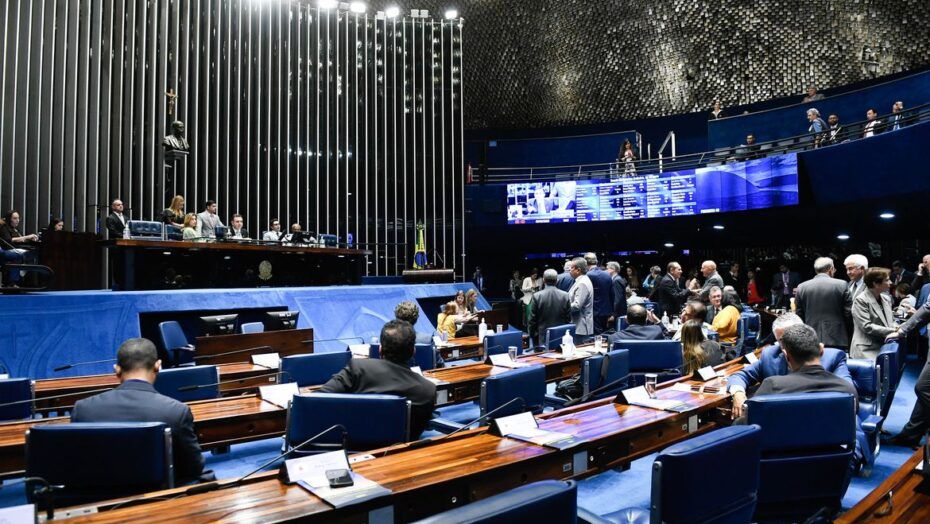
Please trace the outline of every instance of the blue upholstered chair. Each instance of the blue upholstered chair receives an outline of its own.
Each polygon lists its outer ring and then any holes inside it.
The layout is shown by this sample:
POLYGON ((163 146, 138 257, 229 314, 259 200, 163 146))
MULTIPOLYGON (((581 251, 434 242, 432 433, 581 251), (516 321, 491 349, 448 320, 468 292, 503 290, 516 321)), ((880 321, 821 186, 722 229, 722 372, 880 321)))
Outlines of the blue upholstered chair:
POLYGON ((280 364, 281 377, 279 382, 296 382, 299 387, 319 385, 326 383, 331 377, 347 366, 352 356, 349 351, 339 351, 337 352, 308 354, 287 356, 282 358, 280 364))
POLYGON ((876 365, 879 367, 881 375, 881 396, 879 410, 879 415, 884 418, 887 418, 889 412, 902 376, 900 363, 901 359, 898 342, 885 343, 880 350, 876 360, 876 365))
POLYGON ((484 343, 484 353, 486 357, 490 355, 499 354, 507 354, 509 346, 514 346, 518 348, 518 352, 522 353, 523 345, 523 335, 522 331, 506 331, 501 333, 490 333, 485 336, 484 343))
MULTIPOLYGON (((41 477, 51 484, 64 486, 54 491, 54 504, 58 507, 125 496, 174 487, 172 457, 171 430, 163 423, 81 423, 37 425, 26 431, 26 477, 41 477)), ((44 506, 44 499, 35 492, 42 486, 28 482, 26 492, 28 501, 44 506)))
POLYGON ((252 333, 260 333, 264 332, 264 324, 261 322, 249 322, 241 325, 240 329, 241 333, 245 334, 252 333))
POLYGON ((561 340, 566 330, 574 337, 576 332, 576 326, 573 324, 566 324, 547 328, 546 333, 546 340, 544 341, 537 342, 538 345, 545 345, 546 349, 551 351, 560 349, 561 340))
POLYGON ((369 345, 369 358, 376 359, 380 359, 380 343, 373 343, 369 345))
MULTIPOLYGON (((362 451, 409 441, 411 405, 407 399, 394 395, 314 393, 307 395, 295 395, 288 408, 285 438, 287 448, 293 447, 337 423, 347 428, 346 445, 349 450, 362 451)), ((320 444, 308 446, 307 451, 323 451, 343 448, 342 436, 338 431, 334 431, 319 440, 320 444)))
POLYGON ((762 427, 762 452, 758 504, 754 520, 783 518, 803 520, 824 508, 834 512, 838 510, 852 475, 856 438, 856 425, 855 400, 851 394, 832 392, 767 395, 753 397, 747 401, 749 423, 762 427))
POLYGON ((21 402, 34 399, 34 388, 33 381, 28 378, 12 378, 10 379, 0 379, 0 404, 18 402, 20 403, 4 407, 0 407, 0 421, 17 420, 32 418, 34 404, 31 402, 21 402))
POLYGON ((881 385, 881 370, 874 360, 866 359, 847 359, 847 365, 857 391, 858 399, 858 415, 863 436, 860 440, 861 444, 867 448, 866 461, 861 472, 861 476, 869 476, 875 459, 880 449, 880 432, 885 418, 880 415, 881 385))
POLYGON ((653 464, 652 472, 650 509, 627 508, 600 518, 583 509, 578 509, 581 522, 637 524, 642 523, 683 523, 744 524, 750 522, 756 506, 759 483, 760 459, 762 432, 757 425, 744 426, 732 426, 701 435, 672 446, 659 453, 653 464), (694 481, 720 469, 724 463, 727 482, 725 490, 713 483, 694 481))
POLYGON ((435 369, 437 365, 436 358, 436 352, 432 344, 415 344, 415 351, 413 359, 414 360, 413 365, 418 366, 423 371, 435 369))
POLYGON ((183 402, 218 398, 220 394, 218 382, 220 381, 218 368, 214 365, 200 365, 161 370, 157 375, 154 388, 161 394, 183 402), (199 386, 194 389, 180 390, 184 387, 199 386))
POLYGON ((172 367, 185 364, 189 364, 193 362, 194 348, 189 342, 179 323, 175 321, 168 321, 159 323, 159 332, 163 347, 168 354, 162 356, 163 359, 167 358, 167 362, 172 367))
POLYGON ((128 224, 130 238, 135 239, 159 239, 162 237, 163 223, 156 221, 149 221, 131 220, 128 224))
POLYGON ((444 524, 459 523, 482 524, 538 523, 565 524, 576 522, 577 498, 577 487, 573 481, 544 480, 519 487, 433 516, 416 522, 416 524, 444 524))
POLYGON ((742 349, 743 354, 757 349, 759 344, 761 329, 761 315, 751 310, 740 314, 744 322, 744 326, 745 334, 743 338, 742 349))
POLYGON ((632 385, 644 385, 644 374, 649 373, 656 373, 660 382, 673 379, 680 376, 679 368, 683 362, 682 347, 680 342, 663 340, 621 340, 613 343, 612 350, 623 349, 629 349, 629 357, 630 369, 633 380, 632 385))
MULTIPOLYGON (((581 374, 582 394, 586 395, 590 392, 615 381, 620 381, 617 385, 609 388, 604 391, 593 396, 587 400, 591 401, 614 396, 621 390, 626 388, 630 373, 629 358, 629 350, 619 349, 603 355, 596 355, 588 358, 583 362, 581 374)), ((546 396, 547 404, 558 406, 562 405, 567 401, 560 397, 546 396)))

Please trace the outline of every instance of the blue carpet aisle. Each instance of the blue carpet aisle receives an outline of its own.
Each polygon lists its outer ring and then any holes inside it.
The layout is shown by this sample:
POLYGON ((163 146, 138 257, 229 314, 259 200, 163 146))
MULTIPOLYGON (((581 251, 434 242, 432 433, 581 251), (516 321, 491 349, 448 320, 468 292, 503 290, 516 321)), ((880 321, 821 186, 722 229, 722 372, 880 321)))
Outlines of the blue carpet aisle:
MULTIPOLYGON (((651 467, 655 455, 651 455, 633 462, 630 470, 625 472, 609 471, 579 482, 578 499, 579 505, 597 514, 605 514, 628 507, 649 507, 651 467)), ((234 478, 248 473, 280 453, 282 440, 275 438, 256 442, 234 445, 229 453, 216 455, 207 453, 205 469, 213 469, 218 479, 234 478)), ((863 498, 904 462, 914 452, 908 448, 883 446, 876 460, 871 477, 867 478, 856 477, 852 481, 843 501, 844 508, 849 508, 863 498)), ((908 420, 915 398, 913 388, 921 365, 915 360, 910 360, 900 384, 889 417, 884 427, 893 434, 897 433, 908 420)), ((5 482, 0 490, 0 508, 26 503, 23 484, 16 479, 5 482)), ((450 407, 448 415, 466 420, 478 415, 476 404, 469 404, 450 407)), ((435 432, 426 432, 423 437, 437 436, 435 432)))

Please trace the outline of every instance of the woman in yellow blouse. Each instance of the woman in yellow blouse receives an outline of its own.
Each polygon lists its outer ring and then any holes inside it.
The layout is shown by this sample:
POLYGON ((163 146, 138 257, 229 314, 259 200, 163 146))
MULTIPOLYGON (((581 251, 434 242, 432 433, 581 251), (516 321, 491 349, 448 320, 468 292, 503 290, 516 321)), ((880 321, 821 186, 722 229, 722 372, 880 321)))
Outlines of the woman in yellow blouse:
POLYGON ((457 329, 455 319, 456 321, 456 302, 452 301, 445 304, 443 312, 439 314, 437 322, 437 331, 441 333, 446 333, 449 338, 454 338, 457 329))
POLYGON ((737 323, 741 315, 741 305, 738 296, 734 291, 727 290, 723 292, 720 304, 721 308, 713 318, 712 327, 718 334, 721 343, 735 343, 737 338, 737 323))

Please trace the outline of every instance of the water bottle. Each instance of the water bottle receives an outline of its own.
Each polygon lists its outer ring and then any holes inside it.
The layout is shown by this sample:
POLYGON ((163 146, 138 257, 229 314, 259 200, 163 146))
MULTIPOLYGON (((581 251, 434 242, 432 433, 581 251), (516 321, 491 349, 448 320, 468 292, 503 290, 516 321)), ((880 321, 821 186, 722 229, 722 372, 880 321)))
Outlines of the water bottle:
POLYGON ((670 325, 670 321, 667 312, 663 312, 663 314, 661 318, 661 322, 663 326, 667 327, 670 325))
POLYGON ((479 343, 483 343, 485 337, 487 333, 487 326, 484 319, 482 318, 481 322, 478 327, 478 335, 479 343))
POLYGON ((572 336, 568 330, 566 330, 562 338, 562 350, 564 355, 569 356, 573 354, 574 348, 574 342, 572 336))

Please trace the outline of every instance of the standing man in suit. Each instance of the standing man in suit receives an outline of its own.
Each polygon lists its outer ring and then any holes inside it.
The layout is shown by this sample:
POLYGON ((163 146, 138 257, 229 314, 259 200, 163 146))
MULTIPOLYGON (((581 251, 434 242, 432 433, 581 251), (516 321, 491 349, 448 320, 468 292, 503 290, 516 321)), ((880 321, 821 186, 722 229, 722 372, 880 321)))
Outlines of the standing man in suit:
POLYGON ((717 271, 717 266, 715 262, 711 260, 707 260, 702 263, 700 271, 705 279, 703 286, 698 285, 697 280, 693 279, 690 284, 689 288, 700 293, 702 300, 708 300, 711 288, 716 287, 722 289, 725 285, 722 278, 717 271))
POLYGON ((892 114, 887 124, 889 130, 897 130, 908 124, 903 114, 904 106, 903 101, 896 101, 893 105, 892 110, 892 114))
POLYGON ((543 274, 544 288, 533 295, 530 304, 528 319, 528 333, 534 338, 537 345, 542 345, 546 343, 546 333, 548 328, 567 324, 571 322, 570 306, 568 293, 558 288, 556 284, 558 275, 554 269, 546 269, 543 274))
POLYGON ((576 325, 576 337, 583 338, 594 334, 594 290, 590 279, 587 275, 588 265, 584 258, 579 257, 571 260, 571 274, 574 279, 574 283, 569 292, 570 309, 572 322, 576 325))
POLYGON ((672 261, 667 266, 667 273, 659 281, 656 286, 655 299, 658 308, 657 315, 667 313, 670 317, 680 313, 684 303, 694 291, 680 286, 680 278, 683 272, 679 263, 672 261))
POLYGON ((109 239, 116 239, 123 238, 128 222, 128 218, 124 216, 123 212, 124 208, 123 202, 119 199, 115 199, 111 203, 110 207, 111 211, 106 220, 106 227, 109 239))
MULTIPOLYGON (((764 349, 758 361, 729 376, 728 390, 733 396, 733 417, 738 418, 744 414, 744 406, 749 389, 769 377, 785 375, 789 374, 789 367, 785 353, 780 346, 780 342, 785 332, 793 326, 803 325, 803 321, 796 315, 792 313, 786 313, 777 317, 773 324, 773 333, 776 339, 777 343, 764 349)), ((854 384, 846 363, 847 358, 845 352, 832 348, 824 348, 821 358, 821 364, 824 369, 841 379, 854 384)))
MULTIPOLYGON (((915 448, 919 445, 922 438, 930 428, 930 359, 927 359, 915 383, 916 401, 909 419, 907 423, 899 434, 887 440, 888 444, 915 448)), ((902 324, 896 336, 891 336, 888 340, 898 339, 901 344, 906 336, 920 330, 930 323, 930 302, 925 302, 909 320, 902 324)))
POLYGON ((243 225, 244 221, 242 215, 238 214, 234 214, 231 218, 231 228, 229 234, 230 238, 239 239, 249 239, 249 233, 247 229, 244 229, 243 225))
POLYGON ((728 271, 722 277, 726 286, 732 286, 742 300, 746 301, 746 286, 747 282, 745 276, 740 273, 740 264, 737 262, 732 262, 728 271))
POLYGON ((556 286, 561 290, 568 292, 571 288, 574 283, 574 279, 571 275, 570 269, 571 265, 571 261, 569 260, 564 263, 563 269, 563 273, 559 274, 557 279, 556 286))
POLYGON ((380 359, 350 359, 348 365, 332 377, 319 391, 325 393, 352 393, 389 394, 404 397, 411 401, 412 406, 410 426, 410 437, 416 440, 429 423, 435 403, 436 389, 434 384, 422 376, 409 369, 408 364, 414 354, 416 335, 414 329, 408 322, 401 320, 391 320, 385 324, 380 333, 380 359))
POLYGON ((895 287, 902 283, 906 283, 910 284, 914 280, 915 274, 907 270, 903 267, 903 263, 899 260, 895 260, 892 264, 892 271, 891 276, 892 286, 895 287))
POLYGON ((153 385, 161 366, 154 343, 144 338, 134 338, 126 341, 118 348, 117 363, 113 368, 121 384, 114 389, 76 402, 71 417, 71 422, 164 422, 171 430, 175 472, 180 483, 196 479, 202 474, 204 461, 194 428, 191 409, 185 404, 158 393, 153 385))
MULTIPOLYGON (((930 254, 925 254, 922 258, 922 260, 918 267, 917 271, 909 284, 912 294, 919 297, 920 290, 924 284, 930 283, 930 254)), ((915 306, 919 308, 922 304, 919 301, 915 306)))
POLYGON ((611 279, 613 299, 613 311, 612 315, 608 320, 609 325, 608 328, 612 328, 614 320, 627 314, 627 300, 626 293, 627 281, 623 278, 620 264, 615 261, 611 261, 606 264, 608 273, 611 279))
POLYGON ((779 272, 773 278, 771 289, 774 305, 777 308, 787 308, 790 304, 790 299, 794 297, 795 291, 800 283, 800 278, 797 272, 790 271, 786 263, 782 262, 779 266, 779 272))
POLYGON ((204 211, 198 214, 197 232, 199 237, 203 238, 207 237, 212 238, 216 238, 216 227, 224 227, 217 215, 217 205, 215 201, 208 199, 205 203, 205 207, 204 211))
POLYGON ((622 340, 666 340, 666 335, 665 330, 661 324, 649 324, 647 320, 648 313, 645 307, 641 305, 633 305, 628 308, 627 317, 628 326, 624 329, 608 337, 609 347, 612 347, 613 343, 622 340))
POLYGON ((831 114, 828 118, 827 143, 829 145, 835 145, 844 141, 845 137, 845 131, 839 121, 839 117, 835 114, 831 114))
POLYGON ((877 119, 877 110, 870 108, 866 112, 867 122, 863 127, 862 138, 868 138, 880 133, 882 124, 881 120, 877 119))
POLYGON ((598 259, 594 253, 586 253, 584 258, 588 266, 587 275, 593 287, 594 293, 594 334, 599 334, 606 330, 609 318, 614 314, 614 306, 613 285, 611 277, 607 272, 598 267, 598 259))
POLYGON ((844 266, 849 279, 848 288, 850 301, 855 300, 856 297, 866 289, 863 283, 862 278, 868 268, 868 259, 864 256, 860 254, 850 254, 844 261, 844 266))
POLYGON ((833 278, 835 271, 833 260, 827 257, 821 257, 815 260, 814 267, 816 277, 800 284, 797 289, 797 313, 807 325, 812 327, 818 335, 821 343, 828 347, 839 348, 849 348, 849 340, 846 324, 850 316, 848 291, 845 283, 839 279, 833 278))

